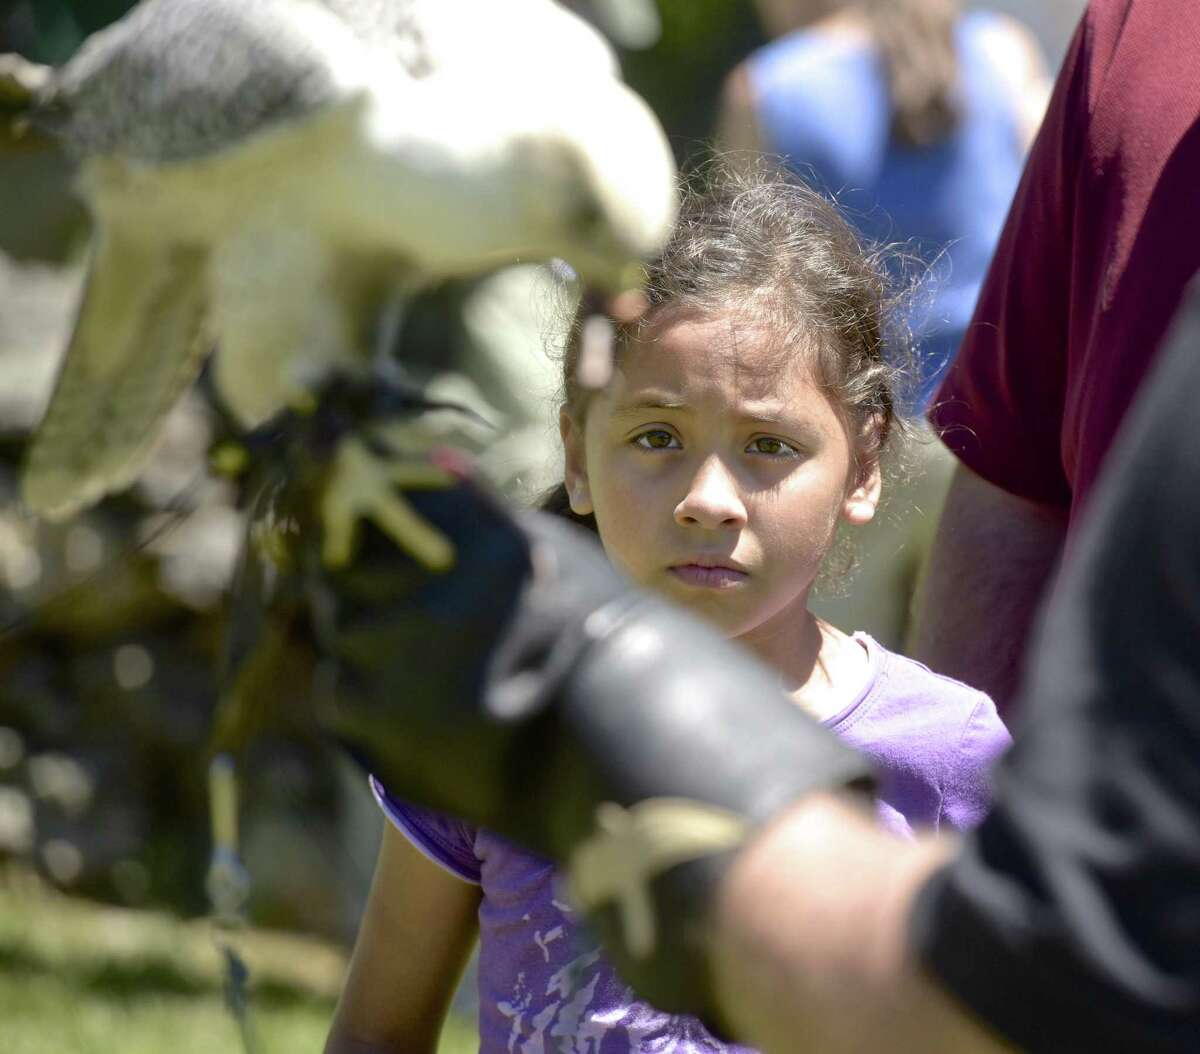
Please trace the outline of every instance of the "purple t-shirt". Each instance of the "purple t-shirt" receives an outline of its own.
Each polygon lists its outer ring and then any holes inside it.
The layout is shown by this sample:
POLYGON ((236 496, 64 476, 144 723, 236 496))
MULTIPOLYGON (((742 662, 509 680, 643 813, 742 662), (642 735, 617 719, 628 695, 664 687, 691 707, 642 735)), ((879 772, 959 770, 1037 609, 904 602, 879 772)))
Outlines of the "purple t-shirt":
MULTIPOLYGON (((558 889, 554 865, 489 831, 396 800, 374 779, 371 786, 389 818, 425 856, 464 880, 480 885, 479 1022, 481 1054, 543 1054, 548 1051, 597 1054, 631 1051, 647 1054, 710 1054, 747 1049, 717 1042, 694 1017, 662 1013, 635 997, 601 955, 558 889)), ((910 838, 914 829, 968 828, 982 820, 989 800, 988 771, 1010 740, 988 696, 885 649, 861 633, 871 661, 870 675, 858 698, 824 724, 874 760, 880 778, 879 817, 885 827, 910 838)))

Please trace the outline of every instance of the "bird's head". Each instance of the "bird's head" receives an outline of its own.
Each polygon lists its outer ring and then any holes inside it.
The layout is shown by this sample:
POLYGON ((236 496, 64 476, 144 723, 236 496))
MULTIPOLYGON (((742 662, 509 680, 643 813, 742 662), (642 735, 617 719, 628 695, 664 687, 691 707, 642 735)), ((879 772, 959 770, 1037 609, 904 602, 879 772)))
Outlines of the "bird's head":
POLYGON ((640 265, 661 250, 673 225, 677 206, 675 162, 661 126, 645 102, 619 80, 607 79, 588 83, 586 91, 570 93, 554 108, 558 134, 532 136, 517 142, 527 164, 539 176, 518 182, 524 193, 518 207, 545 242, 537 249, 567 261, 587 285, 615 293, 640 283, 640 265), (546 180, 546 171, 557 170, 558 178, 546 180))

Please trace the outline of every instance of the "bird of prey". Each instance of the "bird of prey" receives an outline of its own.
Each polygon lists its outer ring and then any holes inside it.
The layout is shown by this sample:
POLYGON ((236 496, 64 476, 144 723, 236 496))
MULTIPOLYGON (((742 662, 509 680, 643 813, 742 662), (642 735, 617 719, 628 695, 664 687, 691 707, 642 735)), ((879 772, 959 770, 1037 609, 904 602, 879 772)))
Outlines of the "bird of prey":
MULTIPOLYGON (((213 377, 218 394, 241 425, 253 428, 286 407, 302 406, 320 380, 336 369, 368 371, 388 309, 428 283, 521 260, 563 258, 588 283, 615 291, 628 287, 638 262, 658 249, 674 217, 674 165, 663 132, 646 105, 619 80, 611 49, 595 30, 552 0, 144 0, 118 22, 89 38, 60 70, 0 65, 7 96, 27 84, 27 124, 56 136, 79 162, 79 187, 95 221, 92 260, 78 318, 47 412, 32 444, 23 480, 23 500, 37 514, 60 519, 133 481, 165 415, 215 347, 213 377)), ((377 490, 388 482, 351 449, 346 458, 380 517, 404 514, 377 490)))

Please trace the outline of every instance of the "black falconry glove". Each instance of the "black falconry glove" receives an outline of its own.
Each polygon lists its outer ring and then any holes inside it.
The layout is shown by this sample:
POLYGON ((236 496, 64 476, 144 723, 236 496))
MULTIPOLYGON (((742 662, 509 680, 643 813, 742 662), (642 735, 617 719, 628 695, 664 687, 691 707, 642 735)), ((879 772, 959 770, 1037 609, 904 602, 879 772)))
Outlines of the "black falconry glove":
POLYGON ((362 407, 340 414, 329 397, 313 416, 288 423, 291 469, 271 490, 269 518, 291 547, 282 563, 311 620, 324 688, 317 721, 396 796, 451 812, 501 833, 564 864, 570 894, 598 931, 619 972, 646 998, 663 1010, 695 1013, 720 1030, 709 986, 705 948, 712 894, 730 859, 752 831, 796 799, 817 789, 871 790, 869 764, 782 695, 775 673, 687 613, 634 588, 611 568, 593 535, 559 518, 536 512, 513 513, 465 475, 456 455, 430 454, 446 472, 444 486, 403 495, 413 510, 454 548, 449 570, 429 571, 368 522, 362 525, 352 559, 330 568, 318 511, 341 431, 362 435, 362 407))

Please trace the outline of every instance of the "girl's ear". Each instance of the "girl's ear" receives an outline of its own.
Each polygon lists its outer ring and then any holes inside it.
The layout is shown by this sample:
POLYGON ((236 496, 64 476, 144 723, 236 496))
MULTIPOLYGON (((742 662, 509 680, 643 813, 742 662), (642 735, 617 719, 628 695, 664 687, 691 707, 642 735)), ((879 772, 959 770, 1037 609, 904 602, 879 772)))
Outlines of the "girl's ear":
POLYGON ((858 452, 852 481, 842 504, 841 514, 845 521, 855 526, 865 525, 873 519, 880 499, 882 480, 879 452, 883 444, 885 423, 883 418, 876 414, 867 416, 851 448, 858 452))
POLYGON ((565 404, 560 407, 559 422, 564 451, 564 481, 571 509, 576 515, 590 515, 593 511, 588 482, 583 429, 576 421, 565 404))
POLYGON ((857 480, 845 498, 842 505, 842 517, 849 523, 856 526, 865 525, 873 519, 879 502, 881 491, 881 472, 878 460, 873 460, 869 466, 862 466, 857 474, 857 480))

